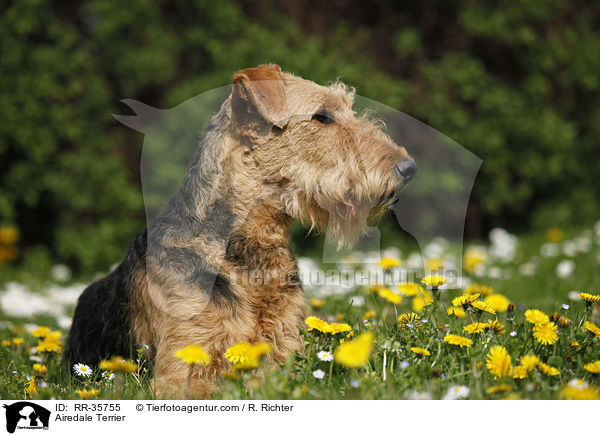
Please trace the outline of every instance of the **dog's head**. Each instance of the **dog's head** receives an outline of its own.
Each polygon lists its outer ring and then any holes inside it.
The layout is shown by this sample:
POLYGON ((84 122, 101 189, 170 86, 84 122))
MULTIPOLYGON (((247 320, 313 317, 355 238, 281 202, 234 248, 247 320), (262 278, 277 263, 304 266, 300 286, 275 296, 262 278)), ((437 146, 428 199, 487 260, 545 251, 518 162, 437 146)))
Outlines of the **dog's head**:
POLYGON ((244 149, 244 160, 251 168, 250 173, 262 184, 277 188, 281 208, 287 214, 320 229, 327 228, 341 244, 351 245, 396 199, 396 195, 414 177, 417 166, 403 147, 397 145, 382 129, 384 124, 353 111, 354 91, 338 81, 328 88, 283 72, 278 65, 262 65, 255 68, 241 70, 234 74, 231 101, 232 132, 244 149))

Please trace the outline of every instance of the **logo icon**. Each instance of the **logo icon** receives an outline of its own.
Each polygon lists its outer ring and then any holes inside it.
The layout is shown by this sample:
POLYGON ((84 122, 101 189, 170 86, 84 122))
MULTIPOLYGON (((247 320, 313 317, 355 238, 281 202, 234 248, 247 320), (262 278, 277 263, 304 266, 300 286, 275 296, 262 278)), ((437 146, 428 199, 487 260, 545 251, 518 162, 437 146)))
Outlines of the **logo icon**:
POLYGON ((51 412, 45 408, 34 403, 25 401, 21 401, 8 405, 2 405, 6 410, 6 428, 9 433, 14 433, 16 428, 23 429, 48 429, 50 416, 51 412))

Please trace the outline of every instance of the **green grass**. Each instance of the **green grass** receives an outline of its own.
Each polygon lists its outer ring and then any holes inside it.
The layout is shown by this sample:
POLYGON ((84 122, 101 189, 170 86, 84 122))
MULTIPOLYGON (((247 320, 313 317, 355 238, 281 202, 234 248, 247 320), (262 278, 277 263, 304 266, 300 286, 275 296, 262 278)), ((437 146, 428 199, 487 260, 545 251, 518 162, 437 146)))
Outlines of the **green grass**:
MULTIPOLYGON (((584 302, 570 300, 568 296, 572 290, 598 293, 597 271, 599 247, 593 242, 590 250, 574 255, 575 271, 567 278, 557 278, 556 266, 566 256, 543 258, 539 254, 544 237, 540 235, 520 237, 516 258, 509 263, 488 263, 488 267, 497 265, 503 272, 503 279, 467 276, 475 283, 489 285, 516 305, 514 320, 508 319, 506 311, 491 315, 468 310, 465 319, 446 315, 446 308, 452 306, 451 299, 463 293, 459 290, 449 290, 442 292, 438 301, 422 310, 420 316, 429 321, 416 328, 400 328, 396 320, 399 314, 412 311, 412 298, 405 296, 400 304, 393 305, 368 289, 359 287, 348 293, 324 298, 324 305, 318 309, 309 309, 309 313, 331 322, 338 318, 351 325, 355 338, 364 330, 375 334, 373 350, 367 363, 359 369, 346 368, 338 363, 318 360, 317 351, 324 350, 333 353, 346 334, 332 335, 303 330, 304 350, 291 357, 285 365, 258 373, 239 372, 237 379, 224 379, 219 382, 220 390, 212 396, 217 399, 391 399, 420 397, 443 398, 454 385, 468 387, 468 399, 494 399, 508 397, 535 399, 555 399, 560 397, 563 387, 574 379, 582 379, 594 389, 598 389, 600 377, 584 369, 584 365, 597 360, 600 355, 600 339, 582 328, 583 320, 590 320, 599 325, 600 314, 597 306, 586 312, 584 302), (513 367, 518 365, 520 357, 534 353, 542 362, 557 368, 560 375, 544 375, 540 369, 533 369, 525 379, 516 380, 510 375, 502 379, 495 379, 486 366, 486 357, 492 346, 504 346, 511 358, 513 367), (569 317, 569 326, 557 328, 558 340, 554 345, 541 345, 532 335, 532 325, 524 320, 524 311, 533 308, 569 317), (473 335, 463 332, 463 326, 475 321, 485 322, 495 319, 504 325, 505 333, 496 334, 489 332, 473 335), (447 333, 469 337, 474 342, 470 348, 459 348, 443 341, 447 333), (519 271, 519 266, 533 260, 538 268, 533 276, 524 276, 519 271), (349 303, 350 296, 364 296, 364 305, 356 308, 349 303), (506 384, 511 391, 497 393, 488 393, 491 386, 506 384), (430 351, 430 356, 418 357, 409 347, 422 347, 430 351), (362 315, 371 309, 376 314, 367 324, 362 321, 362 315), (314 378, 313 372, 320 369, 325 373, 323 379, 314 378), (571 346, 572 341, 579 341, 580 347, 571 346), (569 304, 569 310, 562 307, 563 303, 569 304)), ((136 373, 119 376, 110 383, 99 378, 100 370, 95 370, 96 377, 84 378, 70 376, 62 364, 60 354, 47 354, 43 356, 49 372, 43 377, 36 377, 37 393, 30 395, 25 392, 27 376, 33 376, 33 362, 30 358, 29 348, 37 344, 38 339, 18 328, 26 323, 42 324, 56 328, 56 322, 50 317, 38 317, 34 319, 13 319, 0 330, 0 339, 24 338, 25 345, 0 347, 0 397, 13 399, 28 398, 78 398, 77 389, 98 389, 98 399, 133 399, 152 398, 151 373, 143 364, 136 373)), ((141 349, 136 357, 139 364, 145 360, 141 349)), ((582 233, 578 232, 566 236, 572 238, 582 233)))

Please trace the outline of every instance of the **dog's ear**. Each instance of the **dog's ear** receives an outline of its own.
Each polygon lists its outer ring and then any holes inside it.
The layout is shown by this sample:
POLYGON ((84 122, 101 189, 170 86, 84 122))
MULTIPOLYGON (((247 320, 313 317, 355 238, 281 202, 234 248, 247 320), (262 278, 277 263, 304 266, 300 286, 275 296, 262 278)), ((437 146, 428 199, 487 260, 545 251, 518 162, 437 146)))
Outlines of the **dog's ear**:
POLYGON ((288 117, 285 90, 280 67, 276 65, 261 65, 257 67, 240 70, 233 75, 233 85, 231 103, 233 124, 237 134, 242 138, 252 142, 271 130, 272 126, 283 128, 288 117))

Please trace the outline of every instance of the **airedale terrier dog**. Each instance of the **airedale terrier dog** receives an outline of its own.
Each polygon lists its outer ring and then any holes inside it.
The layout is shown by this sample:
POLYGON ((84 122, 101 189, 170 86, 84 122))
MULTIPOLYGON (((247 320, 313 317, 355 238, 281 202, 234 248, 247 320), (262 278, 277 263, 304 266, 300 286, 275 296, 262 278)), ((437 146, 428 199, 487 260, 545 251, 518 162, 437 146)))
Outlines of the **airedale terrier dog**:
POLYGON ((299 280, 296 262, 290 247, 290 227, 295 219, 318 229, 326 228, 344 245, 350 246, 369 228, 367 223, 384 213, 396 199, 396 195, 415 174, 417 167, 406 151, 382 131, 382 123, 353 111, 354 91, 338 81, 328 88, 284 72, 276 65, 263 65, 234 73, 232 91, 203 133, 195 156, 177 193, 172 197, 162 214, 140 233, 127 252, 124 260, 112 273, 90 285, 79 298, 65 354, 69 363, 95 364, 112 355, 128 356, 142 344, 149 346, 158 396, 180 396, 188 381, 188 369, 173 353, 189 344, 201 345, 213 358, 209 366, 195 365, 189 395, 205 395, 214 390, 214 381, 232 365, 223 357, 226 349, 239 342, 268 342, 273 345, 272 362, 281 363, 302 344, 299 329, 304 319, 306 302, 299 280), (243 272, 258 272, 259 280, 250 280, 243 272))

